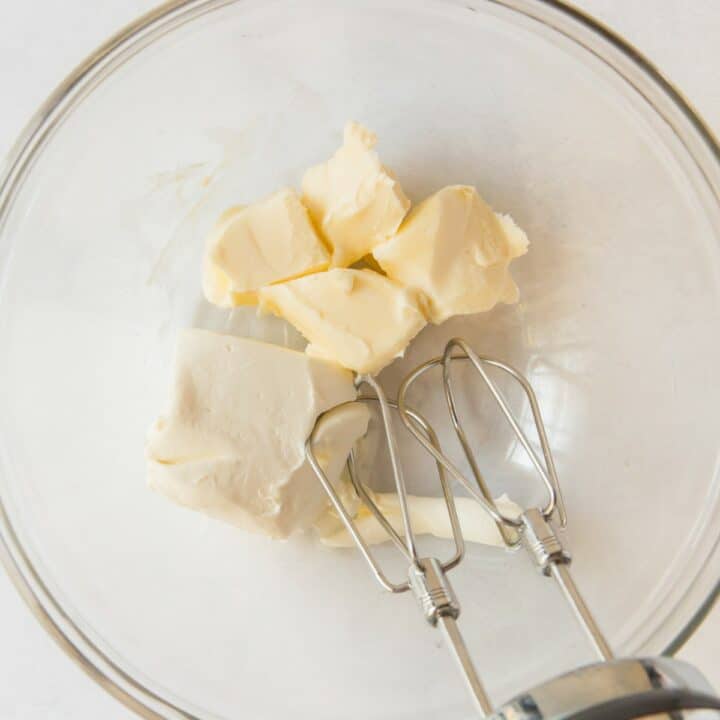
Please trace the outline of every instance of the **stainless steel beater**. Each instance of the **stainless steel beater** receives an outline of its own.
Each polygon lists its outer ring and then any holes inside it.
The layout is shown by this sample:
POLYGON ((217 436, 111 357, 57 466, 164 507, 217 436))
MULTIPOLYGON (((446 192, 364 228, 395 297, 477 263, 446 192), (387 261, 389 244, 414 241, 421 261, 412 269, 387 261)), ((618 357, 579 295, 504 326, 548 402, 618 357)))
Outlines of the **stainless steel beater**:
POLYGON ((408 579, 395 583, 388 579, 359 532, 357 526, 315 456, 313 448, 318 429, 327 415, 340 411, 343 406, 333 408, 320 417, 306 444, 307 456, 339 516, 381 585, 394 594, 412 589, 429 624, 441 627, 480 716, 503 720, 615 720, 654 716, 674 718, 698 718, 720 719, 720 699, 714 697, 704 678, 689 665, 667 658, 614 660, 612 650, 579 592, 569 571, 571 559, 558 537, 552 524, 567 525, 566 513, 549 443, 535 393, 526 378, 512 367, 498 360, 478 355, 463 339, 451 339, 441 356, 430 360, 410 372, 401 384, 396 403, 390 401, 374 377, 358 377, 357 386, 368 385, 375 394, 359 396, 359 401, 379 403, 402 520, 403 535, 398 534, 373 500, 358 475, 354 450, 347 461, 350 478, 360 500, 365 504, 409 563, 408 579), (495 709, 484 688, 456 623, 461 609, 446 574, 461 562, 464 552, 464 542, 446 473, 466 490, 494 520, 507 547, 524 546, 543 575, 555 578, 601 661, 550 680, 495 709), (542 507, 526 508, 517 517, 503 513, 497 507, 484 480, 458 414, 451 369, 454 362, 469 362, 480 376, 539 475, 547 496, 542 507), (407 490, 401 467, 391 415, 395 409, 408 429, 436 462, 441 488, 447 507, 456 550, 449 560, 419 557, 408 508, 407 490), (425 418, 407 403, 407 394, 416 379, 441 366, 444 392, 450 418, 475 481, 470 482, 443 452, 435 432, 425 418), (487 372, 490 367, 504 372, 519 384, 528 400, 543 456, 537 454, 502 393, 487 372))
POLYGON ((484 508, 494 519, 507 544, 511 547, 520 542, 524 545, 543 574, 555 578, 601 659, 608 660, 614 658, 611 649, 576 587, 569 570, 571 559, 563 547, 551 524, 552 516, 557 514, 560 526, 566 527, 567 518, 551 450, 535 393, 526 378, 509 365, 493 359, 479 356, 463 339, 449 340, 442 357, 428 361, 411 372, 402 383, 398 395, 399 413, 406 426, 420 443, 484 508), (547 499, 543 507, 526 509, 519 517, 512 517, 502 513, 497 507, 480 473, 477 462, 459 418, 452 383, 451 364, 459 360, 468 360, 476 370, 491 393, 541 478, 547 492, 547 499), (419 377, 437 366, 442 366, 444 393, 453 425, 477 484, 470 483, 451 461, 421 433, 409 410, 406 399, 409 388, 419 377), (519 383, 528 399, 541 447, 544 463, 537 455, 502 394, 485 369, 485 365, 502 370, 519 383), (518 541, 508 540, 508 530, 517 532, 518 541), (457 348, 462 354, 453 353, 457 348))
MULTIPOLYGON (((465 547, 453 496, 442 464, 437 464, 439 480, 448 511, 455 547, 454 553, 448 560, 442 561, 436 558, 421 558, 418 553, 407 501, 407 492, 392 424, 391 411, 398 408, 397 404, 388 400, 384 391, 373 377, 358 377, 357 385, 367 384, 374 392, 374 396, 360 395, 359 401, 379 403, 396 491, 398 496, 403 528, 403 538, 399 535, 378 507, 358 477, 354 450, 349 454, 348 471, 355 491, 387 533, 389 538, 409 563, 408 579, 395 583, 387 577, 358 530, 354 521, 314 454, 313 447, 316 435, 324 419, 351 403, 339 405, 320 416, 306 444, 306 454, 340 518, 379 582, 387 591, 401 593, 412 589, 428 622, 432 625, 440 627, 458 664, 472 698, 481 715, 485 716, 492 712, 492 706, 477 673, 457 624, 460 607, 446 573, 458 565, 463 558, 465 547)), ((414 423, 414 427, 429 445, 440 452, 437 436, 425 419, 416 411, 405 407, 405 414, 414 423)))

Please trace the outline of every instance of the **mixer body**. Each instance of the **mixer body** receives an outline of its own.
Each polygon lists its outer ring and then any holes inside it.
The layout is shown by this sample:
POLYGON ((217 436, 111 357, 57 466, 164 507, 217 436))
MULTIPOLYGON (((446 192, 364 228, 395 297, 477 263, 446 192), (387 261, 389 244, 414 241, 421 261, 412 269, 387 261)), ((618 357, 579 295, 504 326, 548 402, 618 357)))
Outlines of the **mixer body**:
POLYGON ((670 718, 674 720, 720 720, 720 699, 716 697, 704 677, 692 666, 672 658, 661 657, 638 659, 622 659, 588 665, 556 677, 520 694, 504 705, 491 716, 491 720, 629 720, 637 718, 670 718))

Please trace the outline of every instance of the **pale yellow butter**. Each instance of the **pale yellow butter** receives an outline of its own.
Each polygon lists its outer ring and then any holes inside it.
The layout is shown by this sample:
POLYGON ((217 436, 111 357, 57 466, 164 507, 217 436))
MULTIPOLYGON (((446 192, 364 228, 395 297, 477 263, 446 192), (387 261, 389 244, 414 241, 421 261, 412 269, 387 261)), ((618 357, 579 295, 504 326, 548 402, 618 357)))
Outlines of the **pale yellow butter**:
POLYGON ((206 297, 210 302, 224 307, 255 303, 257 290, 264 286, 328 268, 329 254, 314 228, 307 211, 293 190, 285 189, 274 194, 262 201, 246 207, 233 208, 222 216, 212 233, 208 243, 204 267, 203 286, 206 297))
POLYGON ((374 148, 377 140, 375 135, 357 123, 351 122, 345 126, 343 146, 326 163, 310 168, 302 178, 302 198, 316 225, 332 248, 332 267, 348 266, 370 252, 376 244, 382 242, 395 233, 410 206, 409 202, 393 173, 382 165, 374 148))
POLYGON ((338 268, 261 289, 259 293, 259 310, 272 312, 284 318, 297 328, 309 341, 306 352, 312 356, 336 362, 359 373, 377 373, 395 358, 402 355, 409 342, 427 323, 419 307, 416 294, 402 287, 384 276, 370 270, 342 269, 338 268))
POLYGON ((440 323, 452 316, 487 311, 499 302, 512 303, 518 299, 517 288, 508 271, 511 260, 525 253, 528 245, 526 234, 508 217, 496 214, 472 186, 446 186, 413 209, 393 238, 374 248, 373 255, 387 275, 402 285, 420 290, 427 299, 427 312, 433 323, 440 323))

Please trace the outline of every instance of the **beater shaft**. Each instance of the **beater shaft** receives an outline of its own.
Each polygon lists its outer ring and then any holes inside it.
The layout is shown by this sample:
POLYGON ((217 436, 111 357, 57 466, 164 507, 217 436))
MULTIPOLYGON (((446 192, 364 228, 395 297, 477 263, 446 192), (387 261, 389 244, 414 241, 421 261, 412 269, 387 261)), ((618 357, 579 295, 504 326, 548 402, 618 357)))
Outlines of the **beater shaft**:
POLYGON ((478 675, 463 638, 458 628, 456 619, 449 615, 441 615, 438 622, 445 638, 445 644, 450 650, 457 663, 471 697, 481 717, 486 717, 493 713, 493 706, 478 675))
POLYGON ((493 710, 488 696, 480 680, 469 652, 457 624, 457 619, 460 613, 460 605, 440 562, 435 558, 421 558, 416 566, 411 566, 409 572, 410 586, 429 624, 440 627, 445 638, 446 644, 456 661, 476 708, 484 716, 489 715, 493 710))
POLYGON ((612 660, 614 655, 575 584, 569 569, 571 557, 564 549, 562 544, 550 523, 538 509, 530 508, 521 517, 523 524, 522 542, 537 566, 544 575, 553 577, 557 582, 574 613, 602 660, 612 660))
POLYGON ((614 654, 577 588, 575 584, 567 564, 552 563, 550 570, 561 589, 568 603, 572 608, 577 619, 582 626, 596 651, 603 660, 608 661, 614 659, 614 654))

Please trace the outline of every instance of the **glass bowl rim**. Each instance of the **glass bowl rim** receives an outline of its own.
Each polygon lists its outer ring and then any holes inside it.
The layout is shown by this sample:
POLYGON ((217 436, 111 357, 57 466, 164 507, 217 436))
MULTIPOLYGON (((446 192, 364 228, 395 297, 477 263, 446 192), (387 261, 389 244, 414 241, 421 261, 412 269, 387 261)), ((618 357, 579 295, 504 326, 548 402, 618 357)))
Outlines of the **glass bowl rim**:
MULTIPOLYGON (((239 0, 170 0, 136 19, 107 40, 66 76, 30 119, 0 166, 0 232, 15 197, 36 158, 53 132, 76 105, 115 70, 145 47, 175 29, 200 16, 228 5, 235 4, 239 0)), ((66 654, 73 660, 98 684, 128 708, 144 718, 162 720, 168 713, 186 720, 201 719, 154 692, 132 677, 103 652, 73 621, 53 596, 23 548, 0 494, 0 559, 16 589, 40 623, 66 654)), ((609 65, 639 93, 639 88, 608 54, 615 52, 657 90, 691 127, 710 156, 715 169, 720 173, 720 144, 713 133, 687 99, 646 57, 624 38, 588 14, 559 0, 482 0, 538 21, 561 33, 609 65), (581 33, 586 33, 601 46, 604 53, 582 41, 581 33), (574 31, 562 30, 553 20, 570 24, 574 31)), ((663 655, 674 655, 698 628, 720 596, 720 578, 717 578, 709 594, 664 650, 663 655)), ((720 204, 720 188, 706 177, 716 198, 720 204)), ((665 117, 652 98, 644 98, 661 117, 665 117)), ((711 550, 711 556, 720 551, 720 537, 711 550)), ((686 147, 689 154, 697 159, 692 151, 686 147)), ((0 289, 3 276, 0 271, 0 289)))

